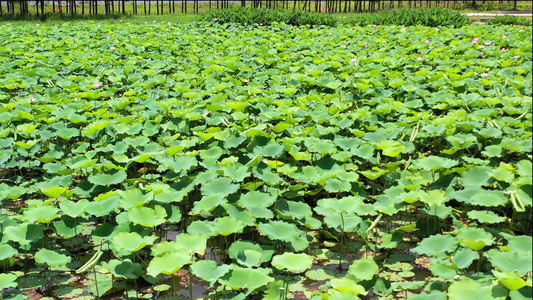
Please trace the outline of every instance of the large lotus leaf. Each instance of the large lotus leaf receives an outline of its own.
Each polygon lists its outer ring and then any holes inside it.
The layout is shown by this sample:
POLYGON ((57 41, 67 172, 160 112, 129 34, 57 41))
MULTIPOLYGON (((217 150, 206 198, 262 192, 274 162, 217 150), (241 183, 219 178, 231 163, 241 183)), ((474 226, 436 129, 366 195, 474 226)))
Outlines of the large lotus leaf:
POLYGON ((289 223, 282 221, 270 221, 267 223, 259 223, 257 227, 260 233, 267 236, 273 240, 278 240, 286 242, 290 242, 299 239, 300 231, 295 224, 289 223))
POLYGON ((294 201, 278 200, 276 204, 276 208, 279 216, 284 220, 297 219, 312 218, 312 212, 311 208, 308 204, 304 202, 294 201))
POLYGON ((447 253, 452 253, 457 249, 458 245, 457 238, 450 235, 444 235, 438 234, 423 239, 416 247, 412 249, 412 251, 419 254, 423 254, 429 256, 433 256, 439 258, 446 258, 450 255, 447 253))
POLYGON ((7 238, 12 241, 17 242, 22 245, 27 245, 32 242, 35 242, 41 239, 44 235, 44 228, 42 225, 23 223, 18 225, 6 227, 4 230, 4 233, 7 238))
POLYGON ((62 220, 54 223, 54 228, 57 234, 61 236, 65 239, 68 239, 75 236, 83 231, 84 227, 84 225, 79 223, 72 220, 62 220))
POLYGON ((34 258, 37 263, 42 264, 46 264, 51 267, 53 268, 57 267, 61 267, 65 265, 71 261, 71 257, 58 253, 54 251, 43 248, 42 248, 35 254, 34 258))
POLYGON ((372 260, 365 258, 361 258, 361 259, 354 261, 350 266, 347 274, 358 282, 364 280, 370 280, 378 273, 379 269, 378 265, 372 260))
POLYGON ((229 271, 219 278, 219 282, 224 285, 232 289, 237 290, 242 290, 246 289, 246 293, 249 294, 260 287, 266 285, 270 282, 274 280, 274 278, 267 275, 257 269, 235 267, 234 265, 229 271))
POLYGON ((493 236, 482 228, 463 227, 459 231, 457 237, 460 243, 465 245, 475 251, 478 251, 482 249, 487 246, 492 245, 493 241, 493 236))
POLYGON ((490 207, 503 205, 510 202, 509 197, 504 195, 503 191, 499 190, 486 190, 480 187, 468 187, 462 190, 452 191, 448 193, 448 198, 452 199, 456 199, 458 201, 473 205, 478 205, 490 207))
POLYGON ((446 158, 435 156, 429 156, 413 161, 413 167, 419 169, 428 170, 426 171, 445 169, 449 169, 459 163, 458 161, 446 158))
POLYGON ((263 147, 256 147, 254 150, 255 153, 261 154, 265 157, 271 157, 275 158, 281 156, 279 155, 283 154, 284 146, 276 143, 272 142, 263 147))
POLYGON ((89 205, 89 201, 85 199, 82 199, 76 202, 67 199, 63 199, 59 204, 60 207, 63 212, 69 216, 75 218, 81 216, 85 211, 89 205))
POLYGON ((448 299, 452 300, 473 299, 494 299, 492 296, 492 290, 490 285, 481 286, 481 283, 471 279, 466 278, 452 283, 448 289, 448 299))
POLYGON ((357 282, 349 278, 345 277, 343 278, 334 278, 330 280, 330 283, 333 288, 338 291, 342 293, 344 292, 348 292, 352 294, 352 296, 361 294, 365 295, 367 294, 366 289, 362 286, 357 284, 357 282))
POLYGON ((54 198, 58 197, 66 191, 68 189, 65 187, 48 187, 44 188, 41 188, 41 191, 46 195, 49 197, 54 198))
POLYGON ((469 248, 462 248, 462 249, 456 252, 452 260, 452 263, 457 265, 457 267, 461 269, 465 269, 469 267, 472 263, 474 260, 479 258, 479 253, 469 248))
POLYGON ((353 213, 357 211, 358 206, 363 202, 364 198, 357 196, 348 196, 339 199, 335 198, 330 198, 322 199, 318 201, 318 205, 328 209, 330 209, 337 213, 353 213))
POLYGON ((351 186, 350 182, 341 180, 335 178, 331 178, 326 180, 324 187, 325 190, 331 193, 336 193, 350 191, 352 187, 351 186))
POLYGON ((114 259, 107 262, 102 262, 102 266, 111 272, 114 276, 129 279, 134 279, 139 277, 142 273, 142 265, 138 263, 134 263, 129 259, 120 260, 114 259))
POLYGON ((462 185, 466 187, 471 186, 478 187, 486 185, 489 181, 492 176, 488 173, 493 169, 486 166, 475 166, 468 169, 461 174, 462 185))
POLYGON ((486 223, 491 224, 500 223, 505 221, 505 217, 501 216, 491 211, 482 211, 472 210, 467 213, 468 217, 481 223, 486 223))
POLYGON ((18 251, 14 248, 11 246, 7 244, 0 244, 0 261, 18 254, 18 251))
POLYGON ((248 170, 249 168, 245 166, 235 163, 236 164, 231 164, 223 166, 222 170, 223 170, 225 176, 226 176, 232 179, 237 182, 242 182, 245 178, 249 176, 250 174, 248 170))
POLYGON ((244 229, 245 225, 244 223, 237 219, 229 216, 225 217, 220 217, 218 218, 210 224, 210 227, 212 231, 224 236, 231 235, 229 234, 236 233, 240 233, 244 229))
POLYGON ((401 143, 397 141, 391 140, 384 140, 377 143, 377 147, 382 150, 383 155, 385 155, 391 157, 395 157, 399 155, 402 151, 406 149, 406 147, 401 143))
POLYGON ((118 195, 114 195, 104 200, 92 201, 88 204, 86 211, 88 214, 93 215, 97 217, 100 217, 108 215, 109 213, 118 208, 118 205, 120 197, 118 195))
POLYGON ((443 204, 447 201, 445 193, 443 190, 431 190, 427 192, 425 191, 419 191, 418 195, 419 195, 421 201, 431 206, 438 206, 443 204))
POLYGON ((487 256, 490 263, 498 270, 504 272, 509 271, 513 271, 518 272, 519 275, 524 275, 532 271, 532 265, 533 263, 531 255, 523 255, 522 253, 512 252, 505 252, 499 251, 495 249, 491 249, 484 254, 487 256))
POLYGON ((190 267, 190 271, 196 276, 210 282, 210 287, 222 276, 227 273, 230 268, 230 265, 224 265, 218 266, 216 261, 208 260, 200 260, 202 261, 197 261, 193 263, 190 267))
POLYGON ((227 195, 231 194, 237 191, 240 185, 234 184, 230 178, 221 177, 212 180, 202 185, 201 191, 204 196, 207 196, 218 193, 223 193, 227 195))
POLYGON ((146 193, 142 190, 138 188, 132 188, 121 192, 119 201, 121 208, 126 209, 130 209, 130 208, 142 206, 150 201, 153 197, 153 191, 146 193))
POLYGON ((111 241, 117 249, 122 250, 122 249, 130 252, 134 252, 138 251, 144 247, 152 244, 158 238, 155 236, 142 236, 136 232, 119 232, 112 237, 111 241))
POLYGON ((23 215, 23 219, 27 222, 34 223, 34 222, 47 223, 55 219, 60 217, 60 212, 56 207, 49 205, 44 205, 36 207, 31 207, 24 211, 23 215))
POLYGON ((339 232, 352 232, 356 231, 358 227, 363 221, 361 217, 353 213, 334 213, 324 216, 324 224, 331 228, 333 228, 339 232))
POLYGON ((17 275, 16 275, 12 273, 4 273, 0 274, 0 291, 12 287, 17 287, 17 275))
POLYGON ((532 172, 533 167, 532 166, 532 162, 529 160, 520 160, 516 165, 516 169, 517 173, 521 176, 533 176, 533 170, 532 172))
POLYGON ((262 218, 269 219, 273 217, 273 214, 271 210, 267 208, 272 205, 276 201, 276 197, 269 193, 262 192, 258 191, 251 191, 241 196, 237 203, 242 207, 246 208, 254 217, 258 218, 262 218))
POLYGON ((167 252, 160 256, 154 257, 150 262, 146 270, 148 275, 155 277, 159 274, 165 274, 170 275, 176 272, 181 269, 184 265, 192 263, 192 259, 190 255, 184 251, 178 251, 174 252, 167 252))
POLYGON ((286 270, 292 273, 300 273, 304 272, 312 267, 313 261, 314 260, 313 256, 308 255, 304 253, 295 254, 297 253, 284 252, 283 254, 274 256, 272 259, 272 265, 279 270, 286 270))
POLYGON ((522 278, 515 272, 510 271, 500 272, 493 270, 493 273, 499 280, 504 286, 510 290, 517 290, 527 286, 531 287, 532 286, 531 282, 526 281, 522 278))
POLYGON ((207 237, 202 234, 194 234, 194 235, 186 233, 181 233, 176 236, 175 244, 176 243, 176 248, 185 250, 191 254, 197 253, 195 254, 203 255, 207 246, 207 237))
POLYGON ((519 236, 515 236, 509 239, 507 246, 509 250, 515 252, 530 256, 533 248, 533 238, 530 236, 523 235, 519 236))
POLYGON ((408 300, 446 300, 447 298, 447 293, 445 292, 440 291, 436 290, 433 290, 429 293, 413 294, 407 297, 408 300))
POLYGON ((223 203, 227 203, 227 194, 223 193, 215 193, 207 196, 202 197, 199 201, 194 202, 194 206, 191 211, 192 214, 201 214, 206 211, 206 213, 210 212, 223 203))
POLYGON ((274 252, 274 247, 271 246, 259 245, 249 241, 236 241, 229 247, 228 252, 230 257, 240 263, 246 266, 259 266, 261 263, 270 261, 274 252), (258 255, 255 260, 251 260, 252 255, 253 256, 257 254, 258 255))
POLYGON ((113 169, 113 170, 106 171, 102 173, 91 175, 88 178, 89 182, 93 183, 94 184, 104 186, 108 186, 121 183, 127 178, 127 174, 125 171, 117 169, 113 169))
POLYGON ((160 225, 166 221, 167 214, 166 210, 161 206, 157 204, 154 208, 144 207, 135 207, 128 210, 128 218, 131 222, 135 224, 139 224, 146 227, 154 227, 160 225))

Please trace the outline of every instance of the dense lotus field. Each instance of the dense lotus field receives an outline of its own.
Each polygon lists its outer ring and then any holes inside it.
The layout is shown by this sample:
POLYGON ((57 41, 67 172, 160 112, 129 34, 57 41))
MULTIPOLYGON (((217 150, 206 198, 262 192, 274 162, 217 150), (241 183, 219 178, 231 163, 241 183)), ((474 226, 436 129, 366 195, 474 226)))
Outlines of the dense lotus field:
POLYGON ((458 29, 418 27, 292 27, 279 24, 267 27, 199 23, 176 25, 169 23, 134 24, 116 21, 108 23, 84 22, 59 25, 0 23, 0 289, 5 300, 44 297, 60 299, 128 298, 291 299, 531 299, 532 271, 532 27, 471 26, 458 29))

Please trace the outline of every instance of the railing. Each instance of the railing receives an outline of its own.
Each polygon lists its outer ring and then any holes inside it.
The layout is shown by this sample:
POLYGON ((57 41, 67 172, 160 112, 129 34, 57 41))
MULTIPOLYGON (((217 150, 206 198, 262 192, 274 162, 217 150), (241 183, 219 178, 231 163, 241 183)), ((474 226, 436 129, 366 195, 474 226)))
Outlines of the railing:
POLYGON ((259 0, 246 1, 242 0, 237 1, 223 0, 106 0, 12 0, 0 1, 0 14, 36 14, 53 13, 76 14, 159 14, 172 13, 199 13, 216 9, 240 6, 261 7, 276 9, 298 9, 316 12, 337 13, 370 12, 406 7, 444 7, 448 8, 461 7, 472 7, 488 4, 495 6, 504 6, 509 9, 517 10, 519 2, 530 2, 528 1, 507 0, 491 1, 476 0, 464 1, 441 1, 387 0, 259 0))

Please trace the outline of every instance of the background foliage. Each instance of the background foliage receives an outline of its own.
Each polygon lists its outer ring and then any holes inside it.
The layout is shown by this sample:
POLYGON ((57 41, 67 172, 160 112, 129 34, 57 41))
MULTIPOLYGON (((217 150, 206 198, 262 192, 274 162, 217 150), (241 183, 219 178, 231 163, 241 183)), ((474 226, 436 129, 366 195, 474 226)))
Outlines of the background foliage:
POLYGON ((0 263, 0 288, 5 299, 20 299, 37 294, 61 298, 91 298, 108 295, 136 298, 165 298, 187 286, 190 298, 200 284, 212 299, 281 299, 298 295, 312 299, 344 299, 382 297, 410 299, 480 297, 484 299, 531 299, 532 113, 531 26, 466 26, 459 29, 415 26, 316 27, 275 24, 269 27, 207 22, 178 25, 163 23, 130 24, 118 21, 48 25, 2 23, 0 30, 0 263))

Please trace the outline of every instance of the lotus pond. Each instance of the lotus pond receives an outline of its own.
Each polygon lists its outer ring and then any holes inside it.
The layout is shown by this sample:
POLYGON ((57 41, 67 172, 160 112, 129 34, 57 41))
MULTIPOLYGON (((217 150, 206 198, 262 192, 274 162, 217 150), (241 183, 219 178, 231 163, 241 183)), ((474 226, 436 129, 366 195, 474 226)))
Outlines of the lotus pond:
POLYGON ((133 24, 117 21, 107 23, 85 22, 52 25, 1 23, 0 36, 0 290, 4 299, 43 297, 62 299, 126 298, 293 299, 531 299, 532 271, 532 27, 469 26, 458 29, 418 27, 291 27, 280 24, 245 27, 207 23, 176 24, 166 23, 133 24))

